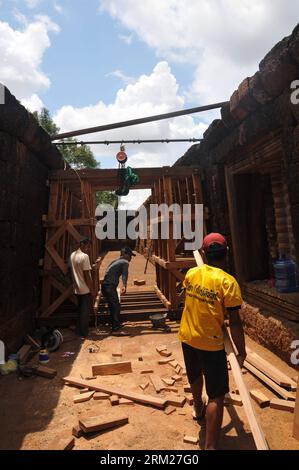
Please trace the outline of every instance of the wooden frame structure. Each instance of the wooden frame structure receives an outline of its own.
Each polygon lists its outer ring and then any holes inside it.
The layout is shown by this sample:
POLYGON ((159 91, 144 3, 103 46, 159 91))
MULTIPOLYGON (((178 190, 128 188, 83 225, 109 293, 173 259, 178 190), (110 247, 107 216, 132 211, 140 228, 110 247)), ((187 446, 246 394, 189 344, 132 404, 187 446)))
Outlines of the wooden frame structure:
MULTIPOLYGON (((95 291, 99 291, 99 271, 101 244, 95 235, 96 220, 95 215, 95 193, 99 191, 114 191, 120 184, 119 173, 117 169, 87 169, 81 170, 65 169, 67 170, 52 171, 49 176, 49 183, 50 189, 48 214, 42 218, 46 233, 44 258, 42 262, 42 296, 39 314, 41 318, 46 319, 63 306, 66 301, 76 304, 76 298, 73 294, 72 282, 68 267, 68 260, 71 253, 76 247, 78 242, 82 236, 88 236, 91 240, 91 260, 94 271, 93 279, 95 291)), ((139 183, 132 189, 152 189, 152 202, 158 204, 165 203, 169 204, 178 203, 181 208, 183 204, 202 204, 202 196, 199 167, 166 167, 159 168, 136 168, 135 170, 139 177, 139 183)), ((174 240, 172 234, 172 219, 170 225, 170 240, 154 240, 153 245, 152 261, 156 264, 157 282, 156 291, 168 310, 175 310, 179 307, 178 284, 184 279, 184 270, 195 265, 195 261, 182 250, 182 240, 174 240)), ((160 225, 160 219, 154 222, 160 225)), ((190 218, 194 220, 194 212, 190 218)))

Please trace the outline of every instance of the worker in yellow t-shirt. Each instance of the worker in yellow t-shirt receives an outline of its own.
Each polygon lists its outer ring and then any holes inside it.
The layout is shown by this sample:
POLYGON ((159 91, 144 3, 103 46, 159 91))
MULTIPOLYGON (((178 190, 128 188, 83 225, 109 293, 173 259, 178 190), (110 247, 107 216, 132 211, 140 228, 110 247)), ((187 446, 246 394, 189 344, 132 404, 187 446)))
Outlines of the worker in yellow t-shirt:
POLYGON ((223 410, 224 396, 229 390, 227 362, 222 329, 225 317, 229 319, 230 328, 233 340, 239 353, 238 358, 241 367, 246 357, 245 343, 243 328, 239 313, 242 302, 240 288, 235 278, 224 271, 228 248, 226 240, 220 233, 211 233, 204 238, 201 253, 205 262, 202 266, 190 269, 187 273, 184 282, 184 286, 186 290, 186 298, 179 331, 179 338, 182 344, 184 358, 187 374, 194 400, 194 411, 193 418, 197 420, 206 418, 206 429, 205 450, 217 449, 223 417, 223 410), (204 376, 208 400, 207 404, 203 403, 202 397, 203 377, 204 376))

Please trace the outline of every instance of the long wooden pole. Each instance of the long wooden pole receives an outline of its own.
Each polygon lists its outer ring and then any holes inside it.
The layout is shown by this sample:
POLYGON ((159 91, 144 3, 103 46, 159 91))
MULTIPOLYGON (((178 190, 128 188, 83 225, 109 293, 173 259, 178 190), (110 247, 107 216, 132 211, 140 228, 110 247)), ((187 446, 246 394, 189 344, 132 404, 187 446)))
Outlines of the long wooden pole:
MULTIPOLYGON (((269 450, 269 448, 264 434, 253 407, 248 390, 244 381, 242 372, 235 354, 233 344, 229 332, 224 324, 224 341, 227 357, 230 363, 233 376, 241 397, 244 407, 245 413, 247 417, 255 443, 257 450, 269 450)), ((195 250, 193 254, 197 264, 197 266, 201 266, 204 263, 198 250, 195 250)))
POLYGON ((60 139, 81 135, 110 130, 119 128, 132 126, 141 124, 151 122, 167 119, 189 114, 201 112, 214 109, 220 108, 228 102, 220 102, 220 103, 192 108, 187 109, 168 113, 150 116, 144 118, 140 118, 126 121, 103 125, 90 128, 81 129, 76 131, 72 131, 59 134, 51 137, 51 140, 55 140, 60 139))

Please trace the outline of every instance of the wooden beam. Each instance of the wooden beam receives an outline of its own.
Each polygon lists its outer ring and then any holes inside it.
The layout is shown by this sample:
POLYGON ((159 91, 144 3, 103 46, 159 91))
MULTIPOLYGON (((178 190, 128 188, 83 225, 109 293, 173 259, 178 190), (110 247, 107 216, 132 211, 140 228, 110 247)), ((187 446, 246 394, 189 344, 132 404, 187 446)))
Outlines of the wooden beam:
POLYGON ((117 375, 127 373, 131 373, 132 371, 132 367, 131 362, 127 361, 123 361, 121 362, 105 363, 92 365, 92 374, 93 376, 102 375, 117 375))
POLYGON ((299 386, 297 390, 295 409, 294 413, 293 432, 293 437, 298 440, 299 440, 299 386))
POLYGON ((259 390, 255 389, 249 391, 250 395, 255 402, 258 403, 259 407, 262 408, 266 407, 270 405, 270 400, 264 393, 259 390))
POLYGON ((93 383, 95 382, 90 382, 72 377, 64 377, 63 381, 72 385, 75 385, 83 388, 88 387, 89 389, 106 393, 110 395, 116 395, 120 397, 126 398, 142 404, 149 405, 157 408, 164 409, 167 401, 167 397, 163 398, 159 398, 148 395, 135 393, 136 392, 125 391, 123 387, 121 389, 108 387, 104 385, 98 384, 93 383))
POLYGON ((73 286, 69 286, 65 291, 65 292, 60 295, 42 314, 41 317, 44 318, 50 316, 64 301, 72 295, 73 291, 73 286))
POLYGON ((96 220, 91 218, 92 219, 87 219, 82 218, 78 219, 70 219, 52 220, 48 220, 43 223, 44 228, 58 228, 62 225, 64 225, 66 221, 71 223, 72 226, 95 226, 96 224, 96 220))
POLYGON ((161 390, 165 389, 165 386, 159 376, 155 375, 156 374, 151 374, 150 377, 150 379, 154 387, 156 392, 159 393, 160 393, 161 390))
POLYGON ((285 400, 275 398, 270 400, 270 408, 276 409, 284 411, 288 411, 292 413, 294 413, 295 407, 295 402, 292 402, 285 400))
POLYGON ((166 298, 163 294, 158 287, 159 286, 154 286, 155 292, 156 290, 157 295, 166 308, 169 310, 171 309, 171 304, 167 298, 166 300, 166 298))
MULTIPOLYGON (((83 180, 87 180, 92 184, 96 183, 100 185, 117 184, 119 178, 117 169, 82 169, 75 172, 72 170, 61 170, 51 171, 49 177, 51 181, 57 181, 59 180, 63 182, 69 181, 70 182, 78 182, 83 180)), ((187 176, 191 176, 195 173, 199 173, 201 169, 197 166, 189 166, 177 167, 163 166, 165 167, 139 168, 134 168, 140 179, 141 180, 146 179, 150 182, 158 179, 164 176, 169 176, 178 179, 183 179, 187 176)))
POLYGON ((253 436, 257 450, 269 450, 267 442, 251 402, 248 390, 247 390, 239 364, 235 355, 233 345, 228 332, 224 325, 224 336, 225 348, 227 355, 227 357, 230 363, 234 379, 240 393, 241 398, 244 406, 245 413, 247 417, 253 436))
POLYGON ((257 377, 283 398, 287 400, 295 400, 295 395, 292 393, 287 391, 281 387, 268 377, 257 369, 256 367, 252 366, 249 362, 245 361, 244 363, 244 367, 257 377))
POLYGON ((282 372, 277 368, 261 357, 257 354, 250 351, 249 352, 246 357, 246 361, 255 367, 279 385, 283 387, 289 388, 293 391, 297 391, 297 385, 292 379, 282 372))
POLYGON ((115 419, 104 419, 98 416, 93 417, 80 417, 79 422, 80 427, 85 434, 102 431, 107 429, 114 428, 126 424, 130 421, 127 416, 121 416, 115 419))
MULTIPOLYGON (((247 388, 237 359, 235 355, 233 344, 225 325, 223 325, 224 342, 226 351, 227 357, 230 363, 234 379, 244 406, 245 413, 247 417, 253 436, 257 450, 269 450, 267 442, 262 429, 260 425, 252 404, 249 393, 247 388)), ((199 252, 195 253, 196 261, 199 266, 203 264, 203 262, 199 252)))

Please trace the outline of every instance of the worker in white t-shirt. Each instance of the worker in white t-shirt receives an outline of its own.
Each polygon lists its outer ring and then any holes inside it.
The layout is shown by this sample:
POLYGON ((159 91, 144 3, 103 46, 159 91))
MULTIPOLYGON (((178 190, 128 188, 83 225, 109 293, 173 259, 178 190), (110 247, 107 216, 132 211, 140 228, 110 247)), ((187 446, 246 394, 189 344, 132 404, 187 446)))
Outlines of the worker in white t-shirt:
POLYGON ((79 314, 76 331, 79 336, 84 337, 88 336, 89 316, 92 309, 92 305, 94 297, 93 286, 91 274, 91 266, 88 252, 90 248, 90 239, 86 237, 80 240, 78 249, 71 254, 70 259, 70 264, 72 273, 74 288, 74 292, 78 300, 79 314))

